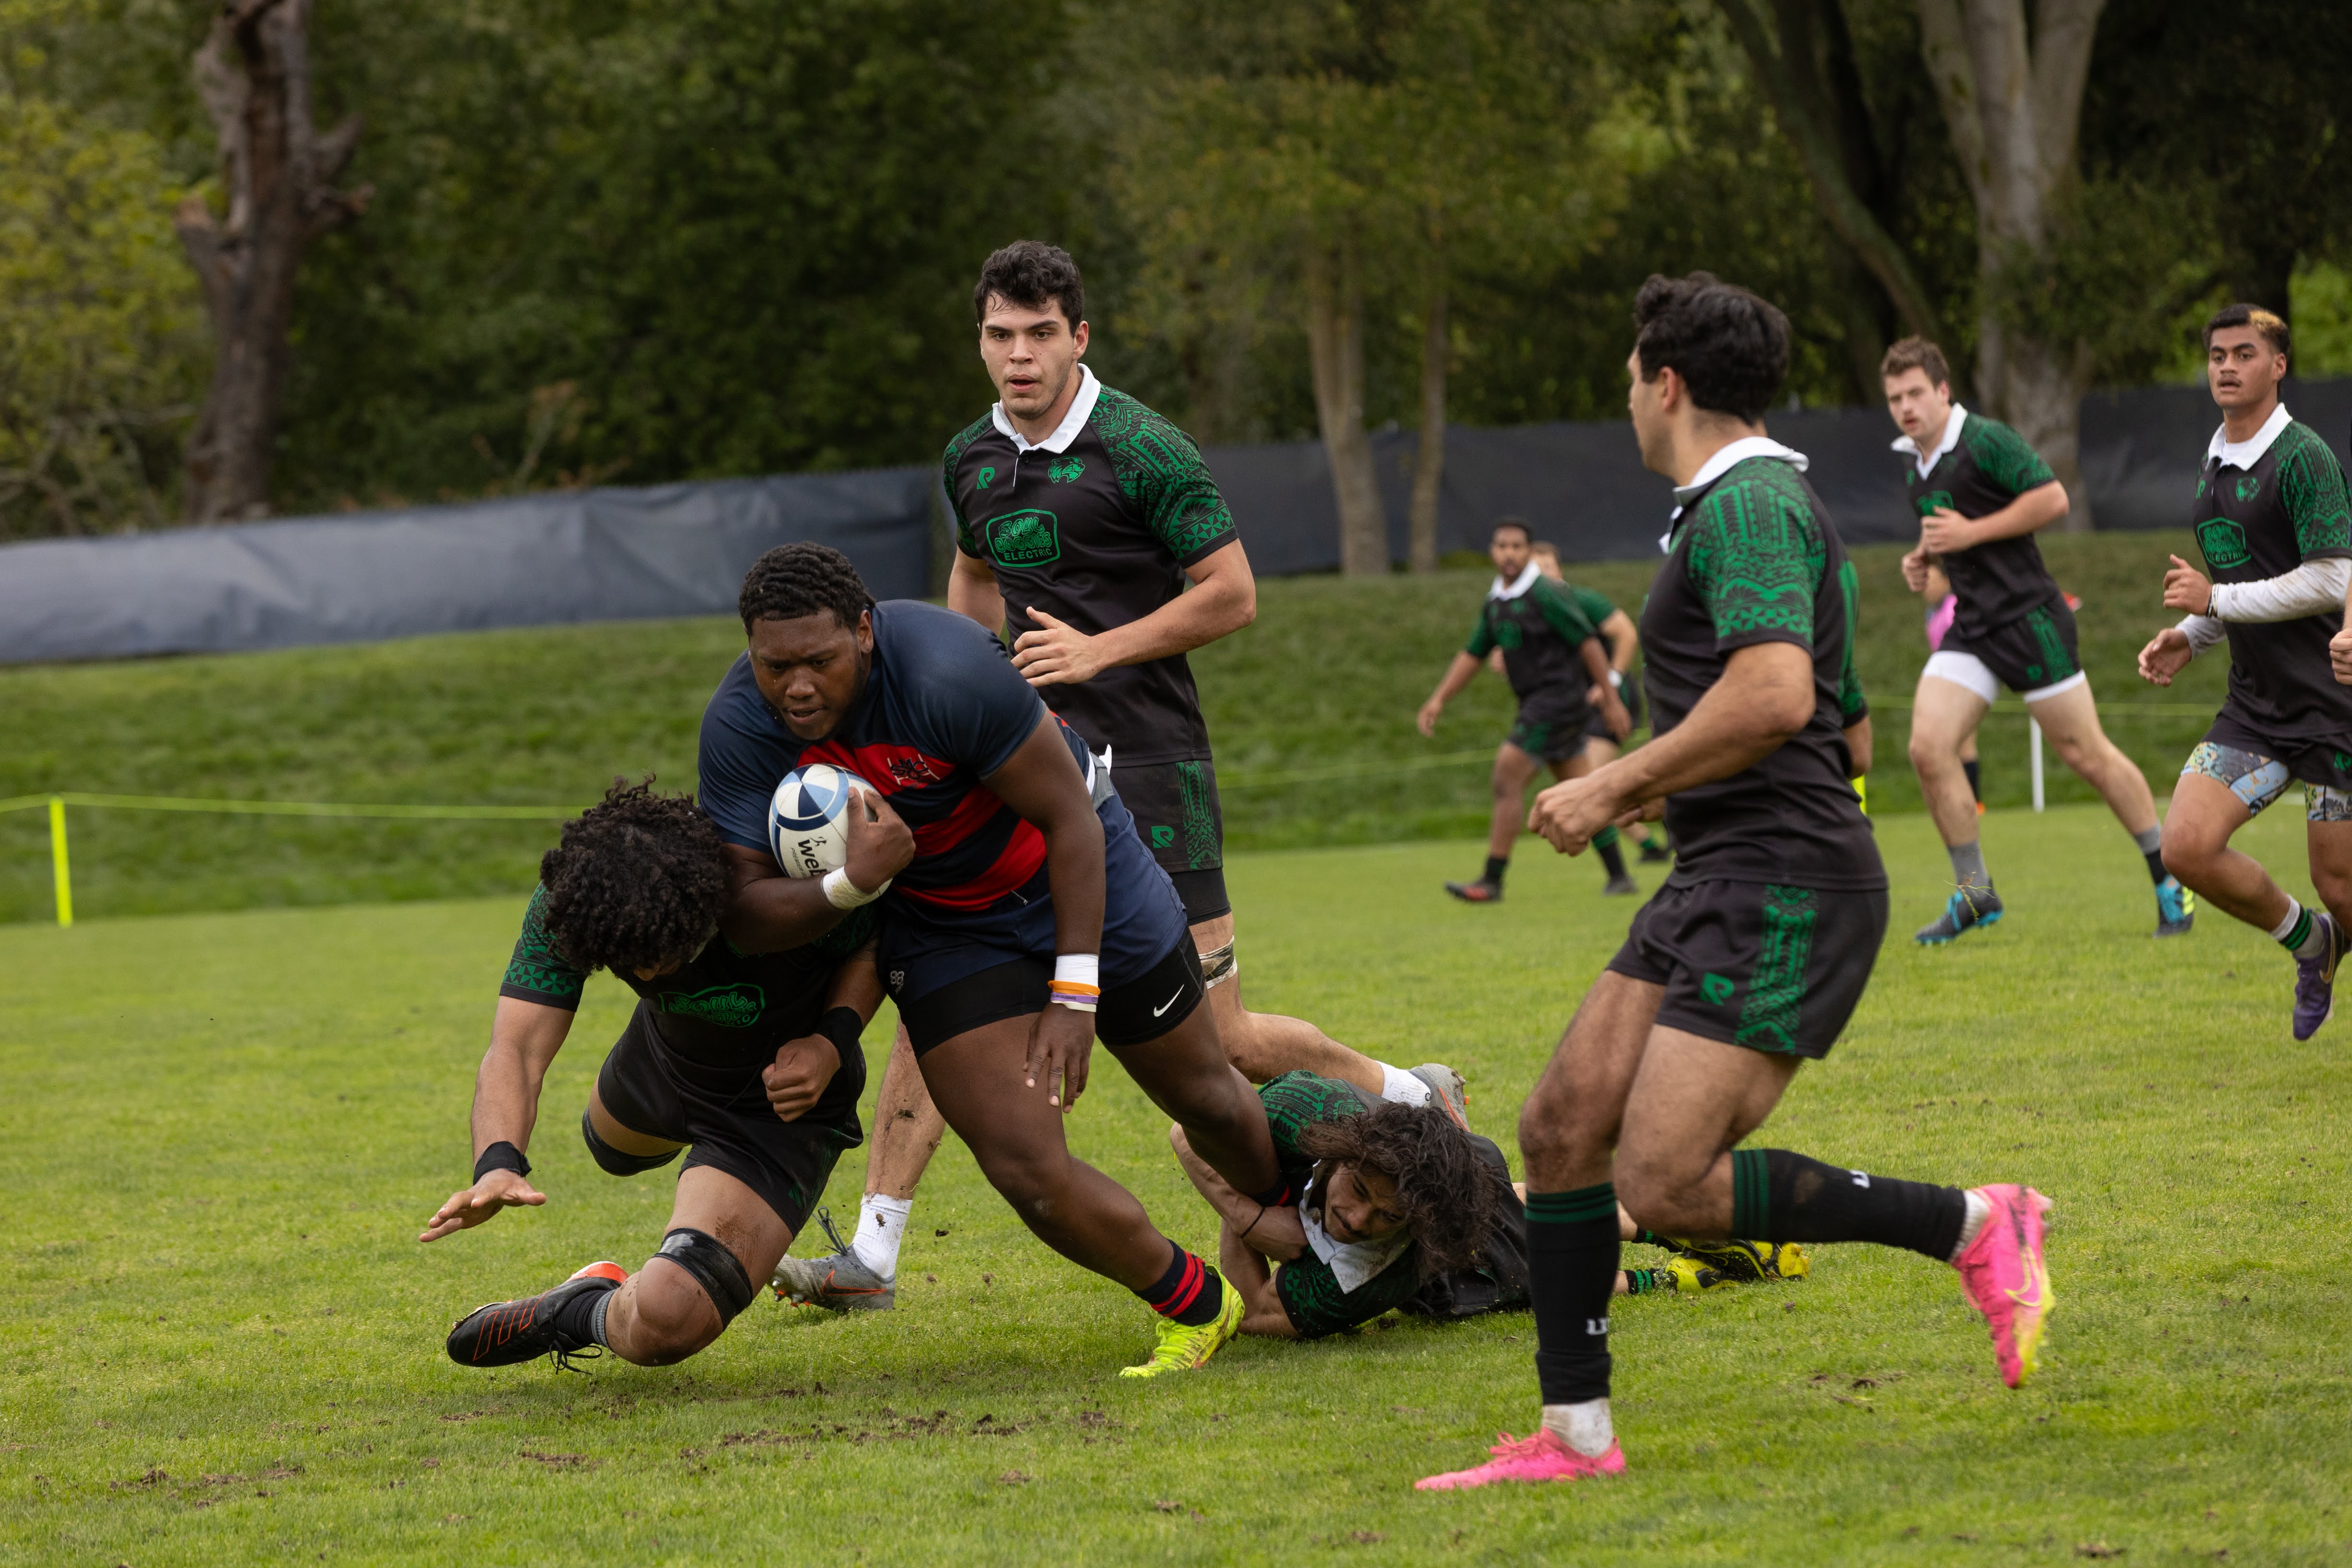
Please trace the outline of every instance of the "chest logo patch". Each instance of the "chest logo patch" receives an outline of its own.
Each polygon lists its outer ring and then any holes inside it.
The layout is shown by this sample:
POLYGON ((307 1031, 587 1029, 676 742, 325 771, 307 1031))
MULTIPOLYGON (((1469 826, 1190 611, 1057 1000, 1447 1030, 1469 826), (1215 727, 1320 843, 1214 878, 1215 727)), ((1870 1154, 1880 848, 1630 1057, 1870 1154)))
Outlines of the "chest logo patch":
POLYGON ((2260 491, 2262 482, 2259 476, 2250 473, 2241 475, 2235 482, 2234 489, 2236 499, 2242 502, 2252 500, 2260 491))
POLYGON ((977 471, 976 481, 976 488, 983 490, 988 489, 997 470, 993 466, 983 466, 977 471))
POLYGON ((689 994, 670 992, 661 993, 657 1000, 664 1012, 697 1018, 725 1027, 751 1027, 764 1008, 764 994, 759 986, 740 982, 689 994))
POLYGON ((1929 516, 1939 510, 1948 509, 1957 510, 1951 493, 1945 490, 1934 490, 1917 497, 1916 503, 1918 513, 1923 518, 1929 516))
POLYGON ((928 756, 892 756, 886 763, 887 771, 894 781, 902 785, 910 787, 940 781, 940 775, 935 772, 928 756))
POLYGON ((1053 513, 1037 508, 1009 513, 991 521, 988 526, 991 554, 996 564, 1011 566, 1037 566, 1059 560, 1060 549, 1057 520, 1053 513))
POLYGON ((2226 518, 2212 518, 2199 525, 2197 534, 2200 549, 2210 567, 2217 571, 2229 571, 2246 564, 2252 558, 2243 530, 2239 524, 2226 518))
POLYGON ((1497 617, 1493 631, 1496 646, 1506 650, 1515 650, 1523 646, 1525 633, 1517 620, 1507 615, 1497 617))
POLYGON ((1056 483, 1068 483, 1077 479, 1086 472, 1083 460, 1075 457, 1051 463, 1047 469, 1047 476, 1050 481, 1056 483))

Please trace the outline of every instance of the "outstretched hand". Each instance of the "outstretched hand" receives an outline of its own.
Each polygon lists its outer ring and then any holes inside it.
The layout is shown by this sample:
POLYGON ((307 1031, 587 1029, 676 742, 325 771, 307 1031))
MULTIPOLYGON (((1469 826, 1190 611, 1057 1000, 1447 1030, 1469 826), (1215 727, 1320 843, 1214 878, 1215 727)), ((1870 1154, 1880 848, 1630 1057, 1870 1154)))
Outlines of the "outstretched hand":
POLYGON ((484 1224, 507 1206, 540 1206, 547 1201, 520 1173, 503 1169, 490 1171, 472 1185, 454 1193, 427 1223, 417 1240, 428 1243, 457 1231, 484 1224))

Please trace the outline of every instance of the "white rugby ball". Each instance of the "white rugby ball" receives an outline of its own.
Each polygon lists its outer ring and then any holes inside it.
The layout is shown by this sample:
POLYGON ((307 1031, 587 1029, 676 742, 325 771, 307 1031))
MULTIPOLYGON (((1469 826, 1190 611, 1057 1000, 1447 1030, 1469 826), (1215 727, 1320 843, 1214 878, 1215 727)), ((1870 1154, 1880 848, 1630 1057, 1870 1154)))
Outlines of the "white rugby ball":
POLYGON ((768 831, 772 854, 786 874, 796 879, 818 878, 844 866, 846 853, 847 815, 857 792, 875 793, 870 784, 855 774, 828 763, 812 763, 789 773, 778 785, 772 799, 768 831))

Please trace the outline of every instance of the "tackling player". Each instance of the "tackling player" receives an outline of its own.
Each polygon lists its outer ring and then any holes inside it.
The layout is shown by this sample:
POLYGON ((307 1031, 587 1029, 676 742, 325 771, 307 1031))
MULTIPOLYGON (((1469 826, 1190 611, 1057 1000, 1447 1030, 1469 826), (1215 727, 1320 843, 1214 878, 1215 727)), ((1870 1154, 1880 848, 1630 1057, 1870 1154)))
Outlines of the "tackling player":
MULTIPOLYGON (((1218 1036, 1232 1062, 1252 1081, 1305 1068, 1411 1104, 1436 1094, 1454 1115, 1462 1111, 1460 1077, 1436 1063, 1405 1072, 1348 1049, 1303 1019, 1250 1012, 1242 1004, 1214 763, 1186 653, 1249 625, 1255 616, 1255 583, 1234 523, 1195 445, 1168 420, 1097 379, 1082 362, 1089 339, 1080 270, 1059 247, 1025 240, 999 249, 985 262, 972 295, 982 361, 1001 396, 996 406, 949 443, 942 473, 958 529, 948 604, 994 634, 1010 626, 1014 666, 1097 754, 1150 854, 1173 882, 1202 962, 1218 1036)), ((776 1285, 789 1298, 836 1310, 893 1306, 898 1250, 915 1190, 943 1131, 902 1034, 884 1074, 857 1232, 829 1257, 784 1259, 776 1285)))
POLYGON ((2204 330, 2209 386, 2223 419, 2209 444, 2190 515, 2208 571, 2201 574, 2175 555, 2165 579, 2164 605, 2189 614, 2152 639, 2138 656, 2141 675, 2166 686, 2193 657, 2226 640, 2231 660, 2225 704, 2183 768, 2163 831, 2163 860, 2181 880, 2230 915, 2269 932, 2296 960, 2293 1037, 2307 1040, 2331 1016, 2334 977, 2352 913, 2352 693, 2343 687, 2347 589, 2352 585, 2352 520, 2342 468, 2321 437, 2291 416, 2278 397, 2291 353, 2288 324, 2262 308, 2235 303, 2213 316, 2204 330), (2258 862, 2229 845, 2233 834, 2299 779, 2305 785, 2310 878, 2324 908, 2311 910, 2281 889, 2258 862))
POLYGON ((1902 562, 1912 592, 1925 591, 1929 565, 1940 564, 1958 600, 1954 619, 1924 668, 1916 693, 1908 751, 1932 816, 1948 848, 1956 885, 1938 918, 1914 934, 1920 944, 1945 945, 1967 931, 1999 921, 2004 908, 1985 866, 1975 803, 1962 754, 2003 684, 2019 694, 2063 761, 2099 792, 2142 854, 2155 886, 2158 937, 2186 933, 2193 924, 2193 900, 2165 867, 2156 807, 2145 776, 2105 734, 2078 656, 2075 617, 2045 567, 2032 535, 2068 511, 2066 491, 2037 453, 2011 427, 1967 410, 1952 401, 1948 367, 1937 345, 1913 336, 1892 345, 1881 362, 1887 405, 1902 432, 1893 447, 1911 458, 1904 467, 1907 493, 1922 522, 1921 542, 1902 562))
MULTIPOLYGON (((551 1353, 559 1366, 608 1349, 635 1364, 671 1364, 706 1347, 744 1307, 806 1219, 840 1152, 861 1141, 856 1104, 866 1076, 858 1035, 881 1001, 871 957, 873 911, 836 910, 808 882, 781 901, 771 941, 753 942, 730 913, 735 875, 717 828, 689 798, 655 795, 648 785, 615 787, 565 829, 547 856, 504 982, 474 1099, 475 1180, 436 1212, 418 1239, 427 1243, 487 1222, 507 1206, 543 1205, 527 1158, 546 1071, 565 1042, 589 973, 605 967, 639 994, 635 1013, 604 1063, 581 1119, 582 1135, 598 1165, 625 1177, 668 1164, 688 1146, 667 1231, 656 1256, 633 1276, 613 1262, 593 1263, 541 1295, 482 1306, 452 1328, 446 1348, 459 1364, 502 1367, 551 1353)), ((870 803, 850 818, 845 876, 873 887, 903 870, 915 847, 906 826, 887 805, 870 803)))
POLYGON ((1133 819, 1072 730, 1046 709, 992 635, 954 611, 908 600, 877 605, 845 556, 805 542, 772 549, 748 574, 739 604, 749 643, 705 710, 698 761, 703 800, 739 868, 737 919, 752 939, 782 942, 809 884, 786 877, 770 855, 767 826, 774 784, 792 769, 820 761, 854 772, 880 792, 911 827, 915 854, 887 889, 832 872, 821 887, 838 908, 887 897, 875 958, 932 1100, 1000 1194, 1047 1247, 1135 1291, 1159 1316, 1159 1345, 1151 1360, 1121 1374, 1147 1376, 1201 1365, 1237 1328, 1243 1308, 1211 1268, 1162 1236, 1130 1193, 1069 1153, 1062 1119, 1085 1089, 1097 1037, 1235 1188, 1277 1203, 1285 1194, 1263 1116, 1245 1079, 1228 1063, 1207 1010, 1201 966, 1174 889, 1135 835, 1133 819))
MULTIPOLYGON (((1184 1171, 1221 1219, 1220 1262, 1229 1285, 1240 1290, 1248 1307, 1241 1332, 1307 1340, 1357 1327, 1395 1309, 1448 1319, 1528 1306, 1523 1192, 1510 1182, 1501 1150, 1430 1109, 1373 1102, 1350 1085, 1301 1072, 1284 1075, 1258 1089, 1286 1182, 1299 1196, 1295 1205, 1266 1207, 1236 1192, 1190 1151, 1181 1129, 1171 1129, 1171 1142, 1184 1171)), ((1810 1266, 1801 1248, 1740 1242, 1697 1244, 1649 1236, 1621 1214, 1621 1234, 1676 1253, 1667 1266, 1620 1271, 1616 1293, 1701 1292, 1744 1280, 1805 1278, 1810 1266)))
POLYGON ((1826 1056, 1862 995, 1888 919, 1885 873, 1853 792, 1844 731, 1852 675, 1855 571, 1803 474, 1806 458, 1766 436, 1761 420, 1786 374, 1790 337, 1785 316, 1752 293, 1697 274, 1648 279, 1637 296, 1629 405, 1644 465, 1674 480, 1676 505, 1664 561, 1641 618, 1654 738, 1612 764, 1542 792, 1532 822, 1557 848, 1579 853, 1601 828, 1663 796, 1678 860, 1665 885, 1634 917, 1625 944, 1589 991, 1520 1115, 1542 1426, 1528 1439, 1498 1443, 1486 1464, 1419 1481, 1423 1490, 1616 1474, 1626 1465, 1611 1424, 1609 1306, 1619 1271, 1619 1202, 1643 1226, 1672 1235, 1805 1242, 1874 1241, 1951 1265, 1990 1328, 2003 1382, 2014 1387, 2032 1374, 2051 1297, 2042 1257, 2042 1196, 2019 1185, 1960 1189, 1849 1171, 1783 1150, 1738 1147, 1764 1121, 1803 1061, 1826 1056))
MULTIPOLYGON (((1543 766, 1563 780, 1582 772, 1587 724, 1596 707, 1613 742, 1631 733, 1632 721, 1615 689, 1608 650, 1600 631, 1560 584, 1534 563, 1528 526, 1516 518, 1498 521, 1490 538, 1489 557, 1497 569, 1473 633, 1416 717, 1421 734, 1433 737, 1445 705, 1468 686, 1491 651, 1500 650, 1519 710, 1513 729, 1497 749, 1491 776, 1492 805, 1488 858, 1482 875, 1472 882, 1444 884, 1449 894, 1470 903, 1499 902, 1513 846, 1523 827, 1525 788, 1543 766)), ((1607 870, 1606 895, 1636 893, 1612 828, 1594 843, 1607 870)))

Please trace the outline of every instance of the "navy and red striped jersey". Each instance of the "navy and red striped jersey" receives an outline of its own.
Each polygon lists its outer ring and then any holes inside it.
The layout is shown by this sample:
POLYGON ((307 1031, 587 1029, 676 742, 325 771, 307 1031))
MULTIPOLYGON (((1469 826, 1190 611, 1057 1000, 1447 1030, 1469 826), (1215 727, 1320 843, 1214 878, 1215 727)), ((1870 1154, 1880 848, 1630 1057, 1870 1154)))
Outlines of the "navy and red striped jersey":
MULTIPOLYGON (((699 745, 699 800, 729 842, 768 852, 767 820, 773 791, 785 773, 804 763, 825 762, 856 773, 882 793, 912 829, 917 854, 891 889, 937 915, 990 910, 1044 878, 1046 847, 1042 835, 982 784, 1032 734, 1046 709, 994 637, 961 614, 918 601, 889 601, 874 609, 875 652, 866 690, 835 733, 822 742, 802 742, 771 711, 756 687, 748 653, 738 658, 705 710, 699 745)), ((1089 766, 1083 742, 1063 726, 1082 775, 1089 766)))

